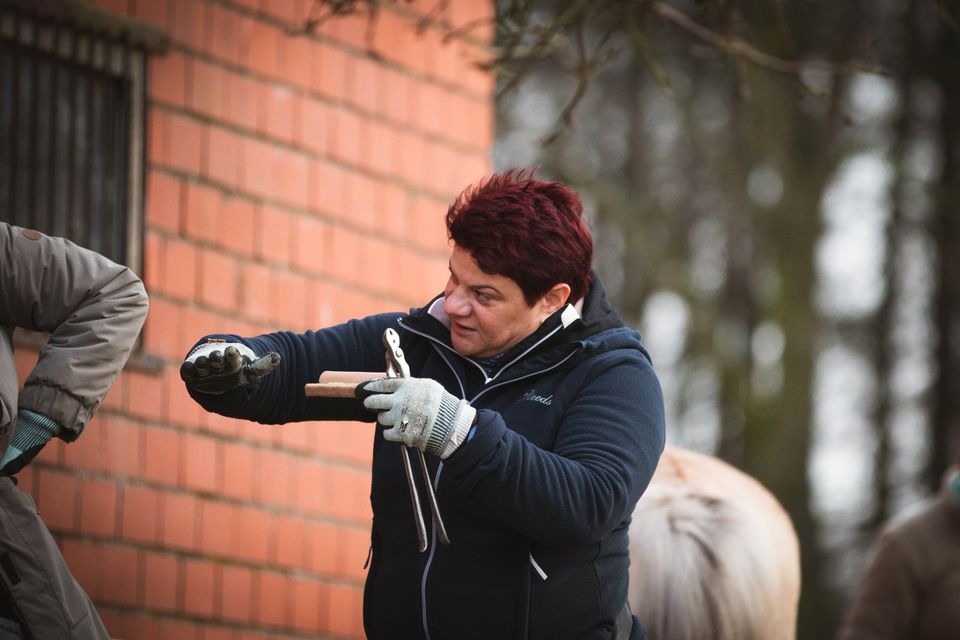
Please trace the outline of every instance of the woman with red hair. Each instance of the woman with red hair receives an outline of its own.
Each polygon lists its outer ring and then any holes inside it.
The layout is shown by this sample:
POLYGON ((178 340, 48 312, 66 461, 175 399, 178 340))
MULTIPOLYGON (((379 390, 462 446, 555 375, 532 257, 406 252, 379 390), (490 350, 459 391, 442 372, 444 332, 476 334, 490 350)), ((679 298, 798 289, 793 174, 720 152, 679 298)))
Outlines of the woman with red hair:
POLYGON ((368 638, 494 639, 643 638, 643 630, 627 610, 628 528, 631 512, 650 480, 664 446, 664 414, 660 387, 639 333, 624 326, 591 268, 592 242, 577 193, 562 183, 537 180, 529 170, 497 174, 463 192, 449 208, 445 221, 452 244, 448 280, 442 293, 411 313, 385 313, 305 334, 282 332, 247 339, 225 334, 202 340, 189 354, 180 371, 192 396, 208 410, 267 423, 337 419, 374 421, 388 428, 375 440, 373 456, 371 558, 364 596, 364 626, 368 638), (450 544, 436 544, 444 535, 435 521, 426 553, 418 552, 398 445, 412 446, 424 453, 450 544), (363 401, 305 397, 302 389, 326 371, 379 371, 385 359, 381 338, 390 329, 397 331, 412 377, 375 379, 362 385, 363 401))

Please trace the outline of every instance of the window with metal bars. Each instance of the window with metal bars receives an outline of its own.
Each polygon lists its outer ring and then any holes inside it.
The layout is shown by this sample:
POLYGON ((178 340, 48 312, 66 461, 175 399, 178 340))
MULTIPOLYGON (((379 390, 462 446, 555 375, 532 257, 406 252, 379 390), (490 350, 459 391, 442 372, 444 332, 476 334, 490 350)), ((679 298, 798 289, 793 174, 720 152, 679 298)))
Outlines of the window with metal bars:
POLYGON ((76 2, 0 2, 0 220, 67 238, 140 271, 142 240, 142 203, 146 48, 107 14, 78 7, 76 2))

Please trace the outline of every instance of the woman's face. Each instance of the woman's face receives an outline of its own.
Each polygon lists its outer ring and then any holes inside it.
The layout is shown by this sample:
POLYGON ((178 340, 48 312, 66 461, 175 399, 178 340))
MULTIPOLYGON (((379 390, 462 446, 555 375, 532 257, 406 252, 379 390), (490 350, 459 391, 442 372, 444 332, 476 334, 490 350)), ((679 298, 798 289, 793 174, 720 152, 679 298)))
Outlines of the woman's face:
POLYGON ((491 357, 507 350, 535 331, 541 323, 566 301, 566 295, 562 295, 564 288, 568 295, 569 289, 566 285, 557 285, 532 306, 528 305, 517 282, 505 276, 484 273, 469 252, 455 244, 449 262, 450 275, 444 291, 444 309, 451 322, 450 328, 452 344, 460 355, 479 358, 491 357))

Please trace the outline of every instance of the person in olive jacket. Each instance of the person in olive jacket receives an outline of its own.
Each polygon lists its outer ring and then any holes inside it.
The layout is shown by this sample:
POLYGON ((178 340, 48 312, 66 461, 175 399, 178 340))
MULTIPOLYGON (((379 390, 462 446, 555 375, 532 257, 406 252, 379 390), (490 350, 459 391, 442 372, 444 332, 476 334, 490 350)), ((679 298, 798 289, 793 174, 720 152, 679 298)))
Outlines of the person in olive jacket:
POLYGON ((870 559, 840 634, 841 640, 954 640, 960 637, 960 452, 948 472, 941 492, 917 511, 893 522, 881 533, 872 550, 870 559))
POLYGON ((19 637, 68 639, 109 638, 92 603, 70 573, 55 542, 39 516, 32 498, 16 489, 14 477, 54 436, 70 443, 79 437, 121 370, 135 344, 147 312, 148 299, 140 279, 129 269, 71 242, 0 222, 0 468, 0 640, 19 637), (20 391, 14 360, 13 329, 18 327, 51 334, 20 391))
POLYGON ((534 179, 532 172, 512 171, 492 176, 462 193, 449 208, 445 222, 453 245, 444 292, 410 313, 385 313, 302 334, 280 332, 249 338, 222 334, 200 340, 180 368, 190 394, 208 410, 265 423, 336 419, 378 421, 386 428, 373 442, 371 555, 364 595, 364 628, 369 639, 643 638, 643 628, 626 610, 628 556, 627 533, 633 508, 649 483, 664 446, 664 412, 660 386, 638 332, 624 326, 591 268, 593 246, 578 194, 564 184, 534 179), (400 453, 401 443, 424 451, 450 542, 439 545, 433 524, 427 552, 419 553, 400 453), (384 371, 384 347, 380 338, 387 328, 396 329, 413 377, 376 379, 362 385, 363 400, 304 397, 304 386, 329 370, 384 371))

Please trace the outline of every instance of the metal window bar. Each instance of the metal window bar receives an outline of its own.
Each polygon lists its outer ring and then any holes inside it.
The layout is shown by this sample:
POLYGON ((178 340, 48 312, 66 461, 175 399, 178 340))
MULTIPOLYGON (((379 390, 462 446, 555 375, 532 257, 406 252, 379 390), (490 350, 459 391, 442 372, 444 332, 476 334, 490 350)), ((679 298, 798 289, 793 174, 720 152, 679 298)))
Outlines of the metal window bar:
POLYGON ((142 243, 143 124, 145 52, 123 41, 55 19, 41 18, 0 5, 0 220, 65 237, 140 271, 142 243))

